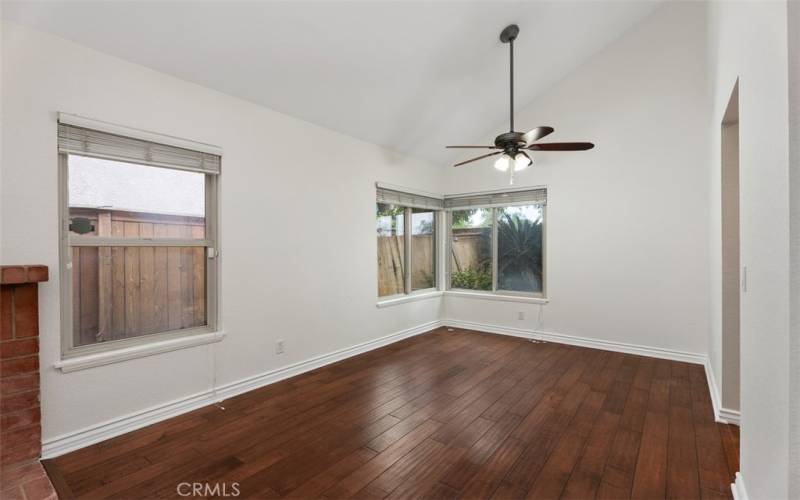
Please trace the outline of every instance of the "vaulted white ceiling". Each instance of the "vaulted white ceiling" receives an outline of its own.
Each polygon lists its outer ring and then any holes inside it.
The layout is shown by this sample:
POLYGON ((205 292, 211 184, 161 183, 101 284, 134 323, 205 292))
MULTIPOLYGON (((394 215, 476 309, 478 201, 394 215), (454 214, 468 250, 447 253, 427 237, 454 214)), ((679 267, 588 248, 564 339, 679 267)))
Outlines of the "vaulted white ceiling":
MULTIPOLYGON (((517 110, 649 14, 658 2, 638 1, 482 2, 134 2, 3 2, 3 18, 43 30, 110 54, 257 103, 282 112, 400 152, 445 165, 464 155, 443 149, 446 144, 469 144, 505 130, 508 118, 508 52, 497 38, 504 25, 517 23, 522 31, 515 45, 517 110)), ((518 124, 518 130, 544 124, 518 124)))

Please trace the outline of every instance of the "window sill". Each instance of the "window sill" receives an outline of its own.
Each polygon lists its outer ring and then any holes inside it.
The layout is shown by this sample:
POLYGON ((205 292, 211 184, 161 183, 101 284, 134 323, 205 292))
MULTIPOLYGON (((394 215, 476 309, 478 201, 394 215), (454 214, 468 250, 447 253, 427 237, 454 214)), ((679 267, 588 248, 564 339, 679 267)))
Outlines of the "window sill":
POLYGON ((376 305, 377 308, 383 308, 405 303, 428 299, 442 296, 444 292, 436 290, 437 291, 424 292, 413 294, 405 295, 398 297, 379 301, 376 305))
POLYGON ((508 295, 491 293, 473 292, 449 290, 444 292, 444 296, 449 296, 476 299, 511 302, 538 304, 549 304, 549 299, 542 297, 535 297, 519 295, 508 295))
POLYGON ((154 355, 186 348, 220 342, 225 336, 225 332, 211 332, 200 334, 194 334, 172 339, 152 342, 147 344, 122 348, 104 352, 64 359, 56 363, 54 367, 64 373, 82 370, 115 363, 154 355))

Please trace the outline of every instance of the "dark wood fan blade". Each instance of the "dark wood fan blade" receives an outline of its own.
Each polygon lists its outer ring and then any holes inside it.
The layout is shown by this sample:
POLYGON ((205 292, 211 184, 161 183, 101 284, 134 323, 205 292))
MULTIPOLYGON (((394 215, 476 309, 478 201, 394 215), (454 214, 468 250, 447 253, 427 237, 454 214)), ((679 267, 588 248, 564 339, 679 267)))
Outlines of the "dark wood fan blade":
POLYGON ((447 148, 469 148, 488 149, 497 149, 497 147, 495 146, 484 146, 464 145, 456 145, 452 146, 444 146, 447 148))
POLYGON ((534 142, 554 132, 554 128, 547 126, 541 126, 535 128, 524 134, 522 138, 527 146, 531 145, 534 142))
POLYGON ((469 163, 485 158, 492 156, 497 155, 502 153, 502 151, 496 151, 498 152, 494 152, 474 158, 453 165, 455 167, 469 163))
POLYGON ((594 147, 594 143, 584 142, 567 142, 563 143, 543 143, 531 145, 524 149, 538 151, 575 151, 588 150, 594 147))

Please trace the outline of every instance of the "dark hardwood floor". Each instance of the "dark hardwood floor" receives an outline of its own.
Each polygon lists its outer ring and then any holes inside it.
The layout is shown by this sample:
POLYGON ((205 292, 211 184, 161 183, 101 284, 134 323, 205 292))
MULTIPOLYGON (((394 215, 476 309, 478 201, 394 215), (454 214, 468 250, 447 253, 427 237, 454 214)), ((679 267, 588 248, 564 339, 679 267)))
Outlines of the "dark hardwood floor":
POLYGON ((521 339, 461 330, 439 329, 224 401, 225 410, 210 406, 45 462, 61 498, 166 498, 190 491, 193 482, 209 486, 204 492, 215 496, 317 498, 423 498, 729 498, 734 472, 738 470, 738 428, 715 423, 703 366, 550 343, 534 343, 521 339))

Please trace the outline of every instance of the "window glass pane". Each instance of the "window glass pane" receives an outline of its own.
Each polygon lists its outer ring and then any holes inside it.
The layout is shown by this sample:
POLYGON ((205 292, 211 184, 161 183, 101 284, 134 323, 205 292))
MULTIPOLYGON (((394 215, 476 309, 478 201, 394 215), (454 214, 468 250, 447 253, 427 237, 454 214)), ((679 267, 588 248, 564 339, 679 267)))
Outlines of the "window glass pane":
POLYGON ((485 208, 465 210, 456 210, 452 212, 452 224, 451 229, 452 237, 450 249, 451 257, 451 288, 482 290, 492 290, 492 247, 491 243, 492 227, 492 210, 485 208))
POLYGON ((542 293, 542 271, 543 267, 542 248, 542 222, 543 214, 541 205, 524 206, 498 208, 498 290, 542 293))
POLYGON ((413 208, 411 225, 412 237, 411 255, 412 275, 412 290, 426 289, 435 287, 435 211, 425 209, 413 208))
POLYGON ((401 294, 405 292, 404 281, 405 252, 404 235, 404 213, 405 207, 378 203, 376 213, 378 265, 378 296, 401 294))
POLYGON ((168 238, 205 239, 205 174, 72 155, 68 155, 68 161, 70 234, 76 235, 128 238, 168 238))
POLYGON ((72 247, 72 293, 74 346, 81 346, 206 325, 206 264, 205 247, 72 247))

